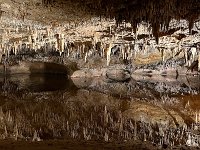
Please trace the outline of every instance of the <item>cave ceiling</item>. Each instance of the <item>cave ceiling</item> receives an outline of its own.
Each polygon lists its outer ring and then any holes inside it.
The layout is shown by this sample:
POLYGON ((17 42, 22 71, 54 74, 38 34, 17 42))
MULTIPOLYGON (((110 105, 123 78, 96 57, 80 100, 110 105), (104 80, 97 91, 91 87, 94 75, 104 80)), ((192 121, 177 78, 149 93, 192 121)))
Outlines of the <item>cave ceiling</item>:
MULTIPOLYGON (((159 29, 165 30, 169 29, 168 28, 169 22, 173 19, 178 19, 176 20, 185 19, 189 22, 189 29, 191 30, 193 26, 194 22, 198 20, 200 15, 200 0, 71 0, 71 2, 76 4, 80 8, 86 12, 86 13, 98 16, 102 16, 111 18, 115 18, 118 24, 124 21, 132 24, 134 31, 136 31, 137 25, 142 21, 146 22, 150 24, 153 30, 152 29, 154 37, 159 37, 159 29)), ((47 0, 43 3, 52 3, 57 2, 60 0, 55 1, 51 0, 49 1, 47 0)))
POLYGON ((192 34, 192 29, 195 22, 200 20, 200 0, 31 0, 1 0, 0 3, 5 2, 11 6, 8 11, 1 8, 1 12, 9 14, 18 18, 33 20, 50 24, 53 22, 58 22, 64 24, 69 22, 73 22, 75 23, 79 22, 83 22, 95 16, 104 18, 115 19, 116 23, 119 24, 123 22, 130 22, 135 33, 139 23, 144 22, 148 23, 152 28, 152 32, 157 41, 162 34, 160 34, 164 31, 168 31, 168 27, 171 20, 174 19, 179 20, 184 19, 188 21, 188 26, 192 34))

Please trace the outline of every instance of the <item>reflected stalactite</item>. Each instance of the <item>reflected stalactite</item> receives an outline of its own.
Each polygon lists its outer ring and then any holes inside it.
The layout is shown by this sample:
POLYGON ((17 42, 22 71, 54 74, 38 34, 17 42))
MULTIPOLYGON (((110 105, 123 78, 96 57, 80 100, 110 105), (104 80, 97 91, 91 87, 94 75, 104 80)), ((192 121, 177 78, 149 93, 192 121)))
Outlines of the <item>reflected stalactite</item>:
MULTIPOLYGON (((6 139, 11 138, 17 140, 23 140, 38 141, 52 139, 60 139, 93 140, 111 142, 116 141, 118 142, 136 140, 149 141, 161 146, 164 145, 170 146, 182 144, 194 145, 198 145, 199 141, 195 144, 194 141, 199 140, 197 132, 199 128, 199 108, 193 109, 191 105, 188 104, 187 109, 180 114, 178 110, 172 108, 176 107, 181 110, 185 106, 181 106, 182 100, 180 104, 175 104, 176 98, 173 99, 167 96, 161 100, 163 101, 158 100, 156 105, 153 100, 145 101, 138 99, 131 100, 118 98, 90 90, 83 89, 79 89, 75 95, 68 92, 54 92, 40 93, 24 92, 24 94, 21 98, 17 97, 13 97, 14 93, 9 93, 6 97, 6 103, 2 103, 0 109, 0 138, 6 139), (190 118, 190 115, 193 119, 192 122, 188 123, 186 118, 190 118), (166 112, 170 111, 170 115, 166 112)), ((3 93, 0 94, 5 96, 3 93)))

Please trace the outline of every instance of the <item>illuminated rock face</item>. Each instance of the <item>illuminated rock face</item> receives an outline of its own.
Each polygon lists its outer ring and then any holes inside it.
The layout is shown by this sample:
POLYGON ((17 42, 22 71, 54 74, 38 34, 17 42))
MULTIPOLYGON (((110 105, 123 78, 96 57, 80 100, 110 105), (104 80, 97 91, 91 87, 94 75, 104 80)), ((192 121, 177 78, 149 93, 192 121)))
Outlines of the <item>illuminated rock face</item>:
MULTIPOLYGON (((200 35, 199 31, 200 25, 199 21, 194 22, 192 28, 190 25, 190 21, 184 20, 179 16, 180 21, 171 18, 166 28, 159 27, 159 36, 155 37, 155 29, 151 22, 146 22, 149 20, 140 20, 134 31, 133 25, 126 19, 127 23, 123 22, 117 26, 118 20, 120 18, 112 17, 115 19, 107 19, 103 17, 93 17, 82 22, 73 20, 71 21, 64 20, 61 22, 51 21, 49 24, 37 22, 33 19, 27 16, 25 20, 20 20, 16 15, 12 14, 13 3, 9 2, 6 3, 2 3, 1 8, 4 13, 1 15, 1 29, 0 54, 2 65, 8 67, 12 65, 20 64, 20 61, 32 61, 53 62, 65 65, 68 60, 76 62, 79 68, 106 68, 106 67, 118 64, 125 64, 137 72, 144 68, 149 70, 156 74, 177 74, 184 74, 191 73, 191 71, 198 71, 200 67, 198 63, 200 59, 199 54, 199 47, 200 35), (158 37, 160 41, 156 41, 158 37)), ((30 11, 25 9, 29 2, 23 4, 21 12, 30 11)), ((44 13, 44 21, 48 20, 44 13)), ((57 12, 54 10, 55 12, 50 13, 51 15, 57 12)), ((35 4, 40 1, 34 1, 35 4)), ((133 6, 137 4, 129 4, 133 6)), ((150 3, 153 7, 155 5, 150 3)), ((117 1, 116 3, 122 3, 117 1)))

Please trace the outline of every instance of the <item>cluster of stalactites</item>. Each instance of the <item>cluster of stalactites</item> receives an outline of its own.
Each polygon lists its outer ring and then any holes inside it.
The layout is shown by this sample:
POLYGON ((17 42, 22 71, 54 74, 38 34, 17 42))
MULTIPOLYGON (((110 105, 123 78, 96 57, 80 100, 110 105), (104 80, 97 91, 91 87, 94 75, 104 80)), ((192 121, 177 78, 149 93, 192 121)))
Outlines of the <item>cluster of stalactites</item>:
MULTIPOLYGON (((1 56, 4 55, 5 55, 8 59, 11 53, 16 55, 25 49, 36 50, 34 51, 41 49, 42 47, 45 51, 51 49, 51 50, 55 50, 61 54, 63 53, 66 45, 67 45, 67 41, 63 32, 62 28, 60 28, 57 30, 56 31, 51 28, 52 27, 48 27, 45 29, 39 29, 35 28, 27 27, 27 32, 28 30, 29 34, 28 36, 22 36, 22 35, 16 38, 14 38, 10 35, 10 31, 7 29, 5 29, 5 34, 4 32, 1 36, 0 50, 1 56)), ((15 32, 18 33, 18 27, 16 27, 15 32)))
POLYGON ((198 0, 139 0, 141 1, 135 0, 125 0, 127 1, 121 0, 76 0, 76 2, 80 2, 83 4, 79 6, 82 7, 90 8, 87 10, 100 16, 104 15, 107 17, 115 18, 118 24, 124 21, 129 22, 131 23, 134 30, 135 32, 139 23, 143 21, 148 22, 151 24, 153 35, 155 36, 157 43, 158 41, 160 28, 167 30, 171 19, 184 19, 188 20, 189 24, 189 28, 191 32, 191 30, 195 21, 200 15, 200 1, 198 0))

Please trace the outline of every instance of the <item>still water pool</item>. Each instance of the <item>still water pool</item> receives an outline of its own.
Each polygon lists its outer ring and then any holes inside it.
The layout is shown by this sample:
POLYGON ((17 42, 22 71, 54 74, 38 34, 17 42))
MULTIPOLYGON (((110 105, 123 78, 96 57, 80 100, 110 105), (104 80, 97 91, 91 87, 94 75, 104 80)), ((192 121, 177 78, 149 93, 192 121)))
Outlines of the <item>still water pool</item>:
POLYGON ((115 142, 122 143, 136 140, 147 141, 156 145, 164 147, 183 145, 195 146, 198 147, 200 142, 199 135, 200 110, 199 77, 197 76, 181 77, 177 78, 173 77, 153 76, 137 76, 129 81, 123 83, 107 81, 101 78, 77 78, 69 79, 65 76, 39 75, 13 75, 15 76, 0 77, 0 139, 13 139, 18 140, 41 141, 56 139, 63 140, 67 139, 88 141, 105 142, 115 142))

